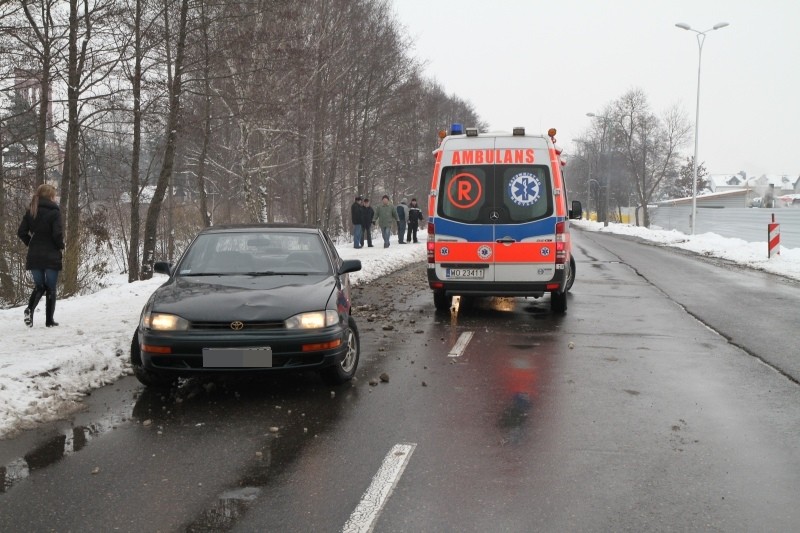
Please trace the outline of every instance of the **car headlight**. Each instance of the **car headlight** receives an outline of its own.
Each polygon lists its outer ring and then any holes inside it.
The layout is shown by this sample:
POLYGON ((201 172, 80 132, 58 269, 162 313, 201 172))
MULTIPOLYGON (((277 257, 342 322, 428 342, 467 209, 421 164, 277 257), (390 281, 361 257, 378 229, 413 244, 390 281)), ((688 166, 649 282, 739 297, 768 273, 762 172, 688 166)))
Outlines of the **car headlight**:
POLYGON ((160 313, 145 313, 142 318, 142 324, 143 329, 158 331, 184 331, 189 329, 189 322, 179 316, 170 314, 160 313))
POLYGON ((334 310, 320 311, 303 313, 293 316, 285 321, 285 327, 289 329, 308 329, 321 328, 334 325, 339 322, 338 313, 334 310))

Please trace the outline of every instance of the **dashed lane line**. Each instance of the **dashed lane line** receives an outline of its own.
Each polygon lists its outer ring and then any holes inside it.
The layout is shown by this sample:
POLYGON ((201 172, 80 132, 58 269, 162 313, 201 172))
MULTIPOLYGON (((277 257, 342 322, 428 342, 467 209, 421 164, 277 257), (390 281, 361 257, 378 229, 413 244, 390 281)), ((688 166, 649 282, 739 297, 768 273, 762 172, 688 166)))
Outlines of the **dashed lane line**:
POLYGON ((373 478, 372 482, 364 493, 360 502, 342 529, 342 533, 368 533, 372 531, 379 515, 406 467, 415 448, 417 443, 396 444, 386 456, 380 468, 373 478))
POLYGON ((465 331, 467 332, 463 332, 448 354, 448 357, 460 357, 463 353, 467 346, 473 336, 474 332, 470 331, 465 331))

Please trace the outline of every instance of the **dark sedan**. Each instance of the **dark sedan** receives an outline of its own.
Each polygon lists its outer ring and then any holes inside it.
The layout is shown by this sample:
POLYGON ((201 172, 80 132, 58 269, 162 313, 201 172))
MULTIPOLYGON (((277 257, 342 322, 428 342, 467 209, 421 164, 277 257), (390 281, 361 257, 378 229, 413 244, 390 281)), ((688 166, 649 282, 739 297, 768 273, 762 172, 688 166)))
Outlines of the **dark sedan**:
POLYGON ((207 228, 199 233, 174 267, 166 263, 155 263, 155 271, 169 275, 169 279, 155 291, 145 306, 131 346, 131 361, 136 377, 147 387, 168 387, 177 377, 203 374, 307 369, 318 370, 327 382, 337 385, 354 377, 360 354, 359 335, 351 310, 349 273, 362 269, 359 260, 341 260, 328 235, 316 227, 276 225, 223 226, 207 228))

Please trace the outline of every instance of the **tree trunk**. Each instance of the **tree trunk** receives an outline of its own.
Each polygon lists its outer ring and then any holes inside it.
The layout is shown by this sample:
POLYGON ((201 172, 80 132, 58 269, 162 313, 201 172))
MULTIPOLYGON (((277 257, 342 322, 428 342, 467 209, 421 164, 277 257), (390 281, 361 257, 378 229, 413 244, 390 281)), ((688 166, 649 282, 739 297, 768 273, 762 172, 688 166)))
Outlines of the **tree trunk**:
POLYGON ((186 35, 188 4, 188 0, 182 0, 181 4, 179 28, 173 79, 169 86, 169 112, 167 124, 167 138, 163 162, 154 194, 147 213, 144 236, 144 255, 142 264, 141 279, 151 279, 153 274, 153 265, 155 261, 156 240, 158 221, 166 189, 172 173, 176 148, 180 106, 182 73, 186 35))
POLYGON ((131 157, 130 210, 131 227, 130 232, 130 245, 128 253, 128 282, 139 280, 140 270, 139 260, 140 222, 140 183, 139 179, 141 148, 141 124, 142 120, 141 101, 142 38, 141 33, 142 9, 142 0, 136 0, 134 24, 134 72, 131 80, 133 96, 133 141, 131 157))
MULTIPOLYGON (((66 247, 63 264, 62 285, 63 293, 68 296, 78 291, 78 269, 80 262, 80 232, 79 203, 80 181, 78 103, 81 66, 78 51, 78 0, 70 0, 68 59, 68 126, 61 194, 62 198, 62 211, 65 223, 65 241, 66 247)), ((83 47, 84 53, 88 39, 85 39, 83 47)))
MULTIPOLYGON (((5 220, 7 220, 5 182, 2 151, 4 147, 2 139, 2 130, 0 130, 0 222, 0 245, 4 250, 11 249, 7 240, 5 220)), ((0 252, 0 299, 10 303, 14 301, 13 279, 9 271, 8 264, 5 253, 0 252)), ((0 123, 0 128, 4 127, 1 121, 0 123)))
POLYGON ((48 124, 48 117, 50 98, 50 72, 52 65, 52 47, 50 31, 51 11, 51 2, 42 2, 42 28, 38 27, 29 10, 28 2, 21 2, 25 15, 41 46, 41 70, 40 85, 41 90, 37 130, 37 153, 36 157, 35 186, 37 187, 45 182, 46 164, 46 143, 48 124))

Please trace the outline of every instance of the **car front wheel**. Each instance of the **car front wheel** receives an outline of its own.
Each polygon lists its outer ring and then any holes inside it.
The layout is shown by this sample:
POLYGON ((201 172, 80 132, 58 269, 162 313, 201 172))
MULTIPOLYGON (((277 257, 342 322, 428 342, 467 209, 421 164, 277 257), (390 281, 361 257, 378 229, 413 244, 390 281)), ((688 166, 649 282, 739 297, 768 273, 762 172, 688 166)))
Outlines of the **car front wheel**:
POLYGON ((331 385, 339 385, 351 380, 355 374, 360 357, 360 342, 358 330, 354 319, 349 316, 348 323, 348 327, 345 333, 345 342, 347 346, 347 350, 340 362, 322 370, 321 374, 324 381, 331 385))
POLYGON ((131 364, 135 376, 140 383, 149 388, 158 389, 164 389, 169 388, 174 384, 175 379, 171 377, 162 375, 144 368, 141 359, 141 351, 138 339, 138 329, 134 334, 131 343, 131 364))

